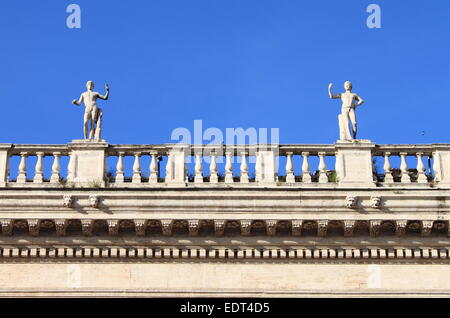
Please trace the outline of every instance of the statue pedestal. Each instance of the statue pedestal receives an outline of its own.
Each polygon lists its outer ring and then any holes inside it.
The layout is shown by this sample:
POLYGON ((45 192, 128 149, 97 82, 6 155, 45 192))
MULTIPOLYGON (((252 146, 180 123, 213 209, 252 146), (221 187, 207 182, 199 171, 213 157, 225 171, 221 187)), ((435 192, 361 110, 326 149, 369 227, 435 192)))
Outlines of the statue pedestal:
POLYGON ((8 153, 11 148, 12 148, 12 144, 0 144, 0 187, 5 187, 8 178, 9 168, 9 163, 8 165, 9 160, 8 153))
POLYGON ((352 187, 369 188, 377 186, 373 178, 373 174, 372 151, 375 146, 376 145, 369 140, 354 140, 350 141, 338 141, 336 144, 336 169, 339 186, 346 187, 352 187))
POLYGON ((258 185, 267 186, 276 186, 277 177, 276 179, 278 169, 277 164, 276 155, 274 149, 268 150, 258 150, 257 163, 255 168, 256 170, 256 181, 258 185))
POLYGON ((434 161, 433 168, 435 175, 435 182, 437 182, 438 186, 443 186, 447 187, 450 186, 450 152, 449 148, 450 144, 433 144, 434 149, 433 154, 434 161))
POLYGON ((185 187, 187 180, 187 169, 186 165, 187 147, 182 145, 176 145, 167 153, 168 157, 168 161, 166 167, 166 184, 171 187, 185 187))
POLYGON ((106 141, 74 140, 67 145, 71 151, 68 172, 68 182, 71 182, 78 186, 87 187, 105 187, 106 167, 106 160, 105 151, 109 145, 106 141))

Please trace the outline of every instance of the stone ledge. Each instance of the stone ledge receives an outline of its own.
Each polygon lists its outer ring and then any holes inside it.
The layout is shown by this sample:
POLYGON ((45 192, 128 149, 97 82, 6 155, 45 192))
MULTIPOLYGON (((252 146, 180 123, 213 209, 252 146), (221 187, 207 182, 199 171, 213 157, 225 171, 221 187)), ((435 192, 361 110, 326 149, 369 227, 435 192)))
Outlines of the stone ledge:
POLYGON ((450 236, 449 221, 417 218, 411 219, 396 219, 391 216, 384 219, 365 219, 361 220, 352 218, 344 219, 279 219, 275 218, 265 219, 201 219, 197 218, 171 219, 148 219, 141 216, 131 219, 103 217, 99 218, 68 219, 34 218, 21 219, 17 218, 0 219, 1 231, 5 237, 12 236, 17 232, 22 234, 27 233, 32 237, 44 236, 51 237, 80 236, 78 235, 91 236, 95 234, 102 236, 118 237, 121 231, 128 234, 133 233, 137 236, 143 237, 147 235, 172 236, 176 233, 186 237, 196 237, 200 235, 207 237, 218 237, 226 235, 237 237, 248 237, 254 235, 260 235, 270 237, 280 236, 289 237, 299 237, 305 233, 309 236, 327 237, 330 233, 336 237, 353 237, 356 232, 361 236, 376 237, 381 235, 402 237, 407 236, 412 238, 420 236, 424 237, 435 236, 446 237, 450 236))
POLYGON ((90 297, 101 298, 127 298, 131 297, 142 298, 164 298, 162 297, 190 298, 194 297, 199 298, 261 298, 332 298, 336 297, 341 298, 375 298, 379 297, 394 298, 450 298, 450 291, 437 291, 433 290, 427 291, 408 291, 402 290, 394 291, 390 290, 368 291, 343 291, 335 290, 319 291, 315 290, 283 291, 272 290, 260 291, 231 291, 203 290, 194 290, 190 291, 178 290, 171 291, 163 290, 111 290, 83 289, 81 290, 60 290, 38 291, 23 290, 5 291, 0 291, 0 297, 4 298, 13 297, 28 298, 26 297, 39 298, 65 298, 69 297, 84 298, 90 297))
POLYGON ((70 247, 64 246, 40 247, 10 247, 2 246, 0 250, 0 257, 2 261, 18 259, 44 259, 53 260, 93 259, 110 260, 125 259, 141 261, 146 260, 181 260, 185 259, 200 260, 204 259, 213 260, 231 260, 235 261, 256 260, 288 260, 307 261, 312 259, 319 260, 376 260, 383 261, 400 260, 411 261, 426 260, 449 261, 449 248, 411 247, 400 247, 394 248, 390 247, 344 248, 331 248, 299 247, 295 248, 275 247, 240 247, 232 248, 211 246, 206 248, 196 246, 174 247, 167 246, 159 247, 136 247, 110 246, 96 247, 88 246, 70 247))

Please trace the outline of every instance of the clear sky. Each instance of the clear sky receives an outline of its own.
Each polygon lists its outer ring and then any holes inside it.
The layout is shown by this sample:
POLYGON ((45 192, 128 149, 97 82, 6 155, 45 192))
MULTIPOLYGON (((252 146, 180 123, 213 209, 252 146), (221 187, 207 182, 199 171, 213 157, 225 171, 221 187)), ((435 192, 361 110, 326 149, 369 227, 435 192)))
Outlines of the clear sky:
POLYGON ((340 101, 328 99, 327 86, 331 80, 335 85, 335 92, 341 92, 344 81, 352 80, 355 91, 367 102, 357 110, 360 138, 370 139, 377 143, 418 143, 449 142, 450 70, 449 56, 450 2, 442 0, 423 1, 347 0, 343 1, 329 0, 130 0, 126 1, 82 0, 41 0, 37 1, 5 0, 0 2, 1 67, 0 76, 1 113, 0 142, 17 143, 63 143, 82 138, 83 109, 70 103, 84 91, 86 80, 93 80, 99 93, 104 93, 104 84, 109 83, 111 91, 110 100, 99 103, 104 110, 104 138, 111 143, 169 143, 172 130, 178 127, 193 129, 193 120, 203 120, 203 128, 280 128, 280 143, 334 143, 338 138, 337 116, 340 111, 340 101), (69 29, 66 25, 66 8, 71 2, 81 6, 81 29, 69 29), (366 7, 372 3, 380 4, 382 29, 368 29, 366 7))

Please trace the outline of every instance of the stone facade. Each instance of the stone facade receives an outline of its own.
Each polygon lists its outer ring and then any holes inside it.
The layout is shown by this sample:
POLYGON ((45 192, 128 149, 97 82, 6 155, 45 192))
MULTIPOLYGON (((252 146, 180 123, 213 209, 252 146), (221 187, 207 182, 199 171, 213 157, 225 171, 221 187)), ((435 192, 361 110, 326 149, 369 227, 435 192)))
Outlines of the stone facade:
POLYGON ((450 287, 442 278, 449 274, 449 204, 450 145, 377 145, 367 140, 327 145, 194 146, 188 145, 111 145, 105 142, 89 142, 75 141, 66 145, 0 145, 0 266, 2 271, 0 295, 163 296, 289 296, 450 295, 450 287), (51 171, 44 166, 44 157, 53 156, 51 171), (129 171, 123 162, 126 156, 132 157, 133 165, 129 171), (34 169, 26 168, 30 156, 37 157, 34 169), (150 159, 148 170, 140 165, 145 155, 150 159), (399 168, 393 168, 390 161, 393 156, 398 156, 399 168), (13 156, 19 157, 17 168, 10 165, 13 156), (62 157, 69 157, 66 168, 59 163, 62 157), (377 171, 376 160, 382 163, 382 171, 377 171), (17 172, 17 178, 10 176, 11 169, 17 172), (317 170, 310 162, 318 162, 317 170), (430 167, 423 162, 429 158, 430 167))

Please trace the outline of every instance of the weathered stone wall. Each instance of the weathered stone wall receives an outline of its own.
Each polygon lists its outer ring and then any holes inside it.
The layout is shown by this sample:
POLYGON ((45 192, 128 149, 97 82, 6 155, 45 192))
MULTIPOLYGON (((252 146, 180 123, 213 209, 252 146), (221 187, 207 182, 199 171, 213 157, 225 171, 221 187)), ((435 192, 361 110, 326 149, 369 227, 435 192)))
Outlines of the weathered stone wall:
POLYGON ((318 296, 403 296, 407 295, 426 296, 450 296, 450 281, 444 278, 450 276, 450 268, 448 264, 436 263, 377 264, 345 262, 325 264, 280 262, 249 262, 245 263, 225 262, 180 262, 157 262, 153 263, 119 262, 114 263, 70 262, 16 263, 0 264, 0 296, 152 296, 255 296, 259 297, 318 296))

